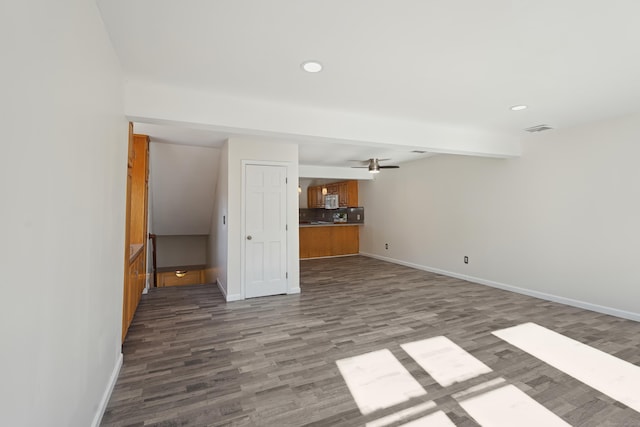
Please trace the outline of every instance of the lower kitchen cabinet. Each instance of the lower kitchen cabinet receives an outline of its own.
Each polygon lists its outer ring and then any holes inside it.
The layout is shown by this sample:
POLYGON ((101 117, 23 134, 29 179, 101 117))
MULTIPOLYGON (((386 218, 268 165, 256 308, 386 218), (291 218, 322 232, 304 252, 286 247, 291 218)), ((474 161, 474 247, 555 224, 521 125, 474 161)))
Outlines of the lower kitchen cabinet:
POLYGON ((341 225, 339 226, 329 225, 327 226, 318 226, 300 227, 299 233, 300 259, 310 258, 356 254, 359 253, 359 225, 341 225))

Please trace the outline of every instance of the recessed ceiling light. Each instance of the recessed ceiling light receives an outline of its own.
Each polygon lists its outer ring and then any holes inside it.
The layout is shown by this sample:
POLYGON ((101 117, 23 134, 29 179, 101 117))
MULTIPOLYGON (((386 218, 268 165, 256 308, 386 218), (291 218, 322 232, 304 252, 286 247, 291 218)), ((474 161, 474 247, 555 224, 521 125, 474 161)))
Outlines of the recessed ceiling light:
POLYGON ((523 110, 529 108, 525 105, 516 105, 509 108, 513 111, 518 111, 523 110))
POLYGON ((307 72, 312 73, 316 73, 321 71, 323 67, 322 64, 316 61, 306 61, 301 64, 302 69, 307 72))

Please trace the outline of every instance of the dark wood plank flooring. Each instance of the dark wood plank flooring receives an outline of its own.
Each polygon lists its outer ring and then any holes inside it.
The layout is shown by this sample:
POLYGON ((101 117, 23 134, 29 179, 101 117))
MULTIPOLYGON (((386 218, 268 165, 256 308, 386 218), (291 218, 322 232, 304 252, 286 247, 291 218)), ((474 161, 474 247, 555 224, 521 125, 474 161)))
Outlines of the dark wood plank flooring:
POLYGON ((352 257, 301 261, 301 295, 269 297, 226 303, 215 285, 205 285, 155 289, 143 297, 124 345, 124 364, 101 425, 106 426, 358 426, 431 399, 458 426, 478 426, 451 395, 481 382, 501 376, 573 426, 640 426, 640 414, 493 336, 492 331, 526 322, 534 322, 640 366, 640 323, 553 303, 365 257, 352 257), (386 348, 390 350, 427 391, 427 397, 362 416, 337 368, 336 360, 386 348), (444 334, 493 369, 494 373, 443 389, 400 348, 400 344, 444 334))

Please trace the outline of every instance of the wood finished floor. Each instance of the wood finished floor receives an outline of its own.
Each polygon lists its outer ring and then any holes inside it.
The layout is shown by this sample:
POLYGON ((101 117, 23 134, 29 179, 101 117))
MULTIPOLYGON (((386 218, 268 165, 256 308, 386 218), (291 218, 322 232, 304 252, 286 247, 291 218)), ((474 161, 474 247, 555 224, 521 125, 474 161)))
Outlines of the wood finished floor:
POLYGON ((458 426, 478 426, 451 395, 479 383, 501 376, 573 426, 640 426, 640 414, 495 337, 491 331, 531 321, 640 366, 640 323, 553 303, 365 257, 353 257, 301 261, 301 295, 269 297, 226 303, 215 285, 205 285, 155 289, 143 297, 124 345, 124 363, 101 426, 358 426, 431 399, 458 426), (428 395, 363 417, 336 367, 336 360, 388 348, 427 391, 428 395), (440 386, 400 348, 401 344, 444 334, 493 369, 493 373, 444 388, 440 386))

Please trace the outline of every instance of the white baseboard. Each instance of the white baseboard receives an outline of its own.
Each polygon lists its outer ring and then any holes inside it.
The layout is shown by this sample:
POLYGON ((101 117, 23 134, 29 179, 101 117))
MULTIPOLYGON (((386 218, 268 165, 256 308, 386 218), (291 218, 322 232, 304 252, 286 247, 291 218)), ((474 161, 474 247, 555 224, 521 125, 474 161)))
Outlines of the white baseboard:
MULTIPOLYGON (((244 297, 240 294, 227 294, 219 279, 217 277, 216 282, 217 285, 224 297, 227 302, 239 301, 244 300, 244 297)), ((287 294, 298 294, 301 292, 301 288, 297 287, 299 288, 294 288, 287 291, 287 294)))
POLYGON ((216 278, 216 283, 219 289, 223 295, 226 301, 227 299, 227 295, 226 291, 221 283, 219 278, 216 278))
POLYGON ((121 369, 123 362, 123 355, 124 354, 120 353, 117 360, 106 387, 92 422, 90 427, 99 427, 108 404, 110 398, 118 378, 119 373, 121 369))
POLYGON ((216 283, 217 285, 224 297, 227 302, 238 301, 239 301, 244 299, 242 295, 238 294, 227 294, 226 290, 225 290, 220 281, 219 278, 216 278, 216 283))
POLYGON ((146 295, 151 287, 151 282, 152 282, 151 278, 153 277, 153 273, 149 273, 148 271, 145 276, 145 286, 142 293, 146 295))
POLYGON ((640 322, 640 313, 636 313, 591 303, 537 291, 475 277, 430 267, 383 256, 375 254, 365 253, 361 252, 360 255, 369 257, 417 269, 460 279, 475 283, 484 285, 533 297, 605 314, 640 322))

